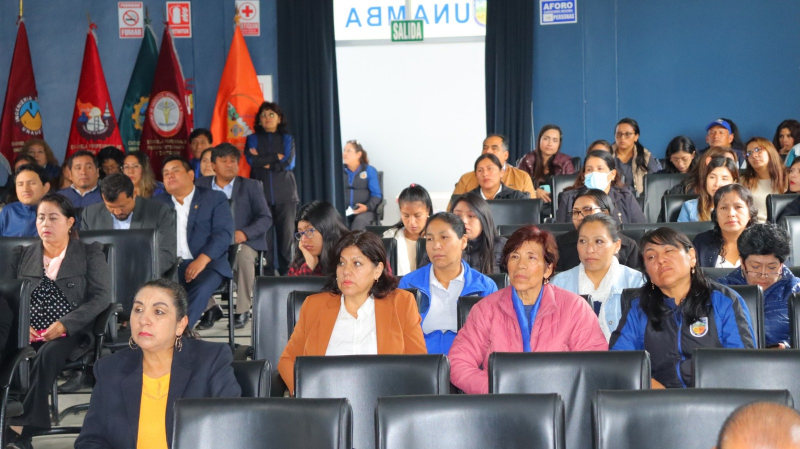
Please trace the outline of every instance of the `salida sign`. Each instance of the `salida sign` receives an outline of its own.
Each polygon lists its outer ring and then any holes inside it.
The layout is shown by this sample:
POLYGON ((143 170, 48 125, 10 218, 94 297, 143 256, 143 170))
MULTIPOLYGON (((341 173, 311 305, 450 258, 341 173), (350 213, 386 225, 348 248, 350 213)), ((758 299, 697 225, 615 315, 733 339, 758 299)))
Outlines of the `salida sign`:
POLYGON ((420 20, 410 20, 406 21, 391 21, 391 40, 394 42, 421 41, 423 40, 423 22, 420 20))

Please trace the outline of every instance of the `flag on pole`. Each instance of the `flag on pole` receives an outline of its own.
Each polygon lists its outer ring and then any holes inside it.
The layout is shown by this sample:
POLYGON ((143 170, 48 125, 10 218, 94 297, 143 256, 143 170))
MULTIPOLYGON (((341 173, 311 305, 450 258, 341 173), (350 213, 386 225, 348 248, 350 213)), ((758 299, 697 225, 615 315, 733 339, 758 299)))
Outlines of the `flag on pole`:
MULTIPOLYGON (((220 84, 213 113, 210 130, 216 142, 228 142, 235 145, 241 151, 246 151, 245 144, 247 136, 253 133, 253 125, 258 109, 264 100, 260 85, 244 38, 240 28, 237 23, 220 84)), ((250 167, 243 155, 239 165, 239 176, 249 177, 250 167)))
POLYGON ((85 47, 82 67, 67 147, 66 158, 81 150, 86 150, 96 153, 105 146, 114 146, 123 151, 122 142, 99 56, 94 29, 98 28, 91 22, 90 24, 85 47))
POLYGON ((172 154, 178 154, 188 159, 190 152, 188 146, 188 137, 193 128, 192 105, 191 91, 187 87, 175 49, 169 25, 165 25, 163 36, 152 86, 141 138, 140 149, 148 155, 157 178, 161 179, 161 165, 164 158, 172 154))
POLYGON ((151 26, 147 24, 144 31, 144 36, 130 80, 120 114, 119 126, 123 143, 128 153, 139 151, 141 138, 158 57, 158 48, 155 34, 151 26))
POLYGON ((31 138, 43 139, 42 117, 40 111, 28 39, 24 21, 20 17, 16 42, 13 53, 5 98, 0 121, 0 151, 9 161, 13 162, 24 143, 31 138))

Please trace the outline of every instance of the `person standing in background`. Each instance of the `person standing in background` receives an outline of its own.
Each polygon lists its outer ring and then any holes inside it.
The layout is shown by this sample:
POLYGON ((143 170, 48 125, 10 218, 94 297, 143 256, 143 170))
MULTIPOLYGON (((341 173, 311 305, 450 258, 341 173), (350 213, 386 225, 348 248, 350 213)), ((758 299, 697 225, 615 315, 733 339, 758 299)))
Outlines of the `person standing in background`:
POLYGON ((376 222, 376 208, 381 204, 382 194, 377 170, 369 164, 367 153, 357 140, 350 140, 345 145, 343 152, 343 159, 345 182, 345 201, 348 206, 347 215, 348 226, 352 230, 365 230, 366 226, 376 222))

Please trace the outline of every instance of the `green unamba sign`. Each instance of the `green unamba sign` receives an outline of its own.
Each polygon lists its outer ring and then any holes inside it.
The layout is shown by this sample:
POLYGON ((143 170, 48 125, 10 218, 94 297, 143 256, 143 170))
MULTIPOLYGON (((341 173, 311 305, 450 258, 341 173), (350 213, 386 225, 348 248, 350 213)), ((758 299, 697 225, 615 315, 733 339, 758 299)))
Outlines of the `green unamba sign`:
POLYGON ((423 41, 423 20, 400 20, 400 21, 391 21, 391 39, 393 42, 416 41, 423 41))

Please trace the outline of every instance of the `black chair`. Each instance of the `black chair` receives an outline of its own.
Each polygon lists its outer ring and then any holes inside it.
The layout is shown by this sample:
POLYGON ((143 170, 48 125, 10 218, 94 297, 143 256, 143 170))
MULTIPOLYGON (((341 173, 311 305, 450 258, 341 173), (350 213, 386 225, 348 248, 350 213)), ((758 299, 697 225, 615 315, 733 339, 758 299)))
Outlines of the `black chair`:
POLYGON ((241 398, 215 398, 211 399, 182 399, 177 401, 174 409, 175 413, 173 449, 196 449, 273 447, 284 449, 305 449, 309 448, 332 449, 352 449, 352 410, 346 399, 241 398))
POLYGON ((790 250, 790 259, 792 265, 800 265, 800 216, 785 216, 780 219, 779 225, 785 228, 789 234, 791 241, 790 250))
POLYGON ((702 267, 701 269, 706 276, 712 280, 716 281, 720 278, 724 277, 731 273, 735 269, 727 268, 718 268, 702 267))
POLYGON ((461 331, 460 330, 466 322, 469 314, 473 306, 483 298, 479 296, 460 296, 457 303, 457 330, 461 331))
POLYGON ((232 364, 233 371, 242 391, 241 397, 256 398, 264 398, 269 397, 270 391, 270 365, 269 361, 263 360, 250 360, 242 361, 234 360, 232 364))
MULTIPOLYGON (((548 231, 555 236, 571 231, 575 229, 574 225, 571 223, 539 223, 535 225, 540 229, 548 231)), ((498 234, 504 236, 509 236, 524 225, 498 225, 498 234)))
MULTIPOLYGON (((227 309, 227 313, 223 313, 223 318, 228 318, 229 322, 228 331, 228 335, 229 345, 232 351, 236 349, 235 340, 235 329, 233 325, 233 314, 235 310, 234 290, 234 280, 231 278, 222 280, 222 282, 213 293, 214 296, 220 295, 221 299, 227 302, 228 305, 220 304, 220 308, 224 310, 227 309)), ((234 244, 229 246, 228 251, 228 261, 232 269, 234 268, 238 251, 239 251, 240 244, 234 244)), ((258 255, 261 256, 261 251, 258 255)))
POLYGON ((663 227, 674 229, 684 234, 692 241, 697 234, 713 229, 715 223, 708 221, 700 221, 696 222, 687 222, 643 223, 622 223, 622 233, 638 243, 646 232, 663 227))
POLYGON ((29 345, 30 311, 30 295, 32 291, 32 286, 30 280, 2 279, 0 283, 0 296, 6 300, 13 315, 12 323, 7 339, 5 348, 0 347, 3 357, 3 363, 0 367, 0 388, 2 389, 0 399, 0 448, 4 448, 6 443, 4 439, 7 419, 22 414, 23 410, 21 403, 9 400, 9 393, 21 394, 28 390, 29 386, 28 366, 28 360, 35 355, 35 350, 29 345))
POLYGON ((385 207, 387 203, 386 198, 386 192, 384 189, 384 171, 377 171, 378 174, 379 186, 382 196, 381 202, 376 206, 375 215, 375 225, 381 225, 381 223, 384 218, 385 207))
POLYGON ((461 449, 484 449, 488 448, 521 449, 565 448, 564 405, 557 394, 530 395, 524 394, 509 394, 505 395, 468 395, 385 397, 378 399, 376 433, 378 449, 456 448, 461 449))
POLYGON ((381 238, 383 243, 390 268, 392 273, 397 273, 397 264, 398 256, 397 245, 397 241, 393 238, 381 238))
POLYGON ((349 400, 353 410, 353 439, 354 447, 361 449, 373 448, 375 443, 375 407, 377 399, 384 396, 419 395, 425 394, 436 395, 450 394, 450 367, 447 357, 442 354, 429 355, 379 355, 323 357, 297 357, 294 368, 296 398, 345 398, 349 400))
POLYGON ((662 216, 666 222, 677 222, 682 207, 684 203, 692 199, 695 199, 699 196, 695 194, 682 194, 678 195, 663 195, 661 199, 661 209, 663 213, 662 216))
POLYGON ((582 164, 582 158, 580 157, 572 157, 572 163, 576 174, 581 172, 582 164))
POLYGON ((320 276, 304 276, 288 277, 267 276, 256 278, 254 291, 252 333, 252 346, 239 346, 234 354, 234 360, 244 360, 248 358, 255 360, 268 360, 273 371, 271 375, 271 396, 283 397, 286 387, 277 371, 277 366, 280 356, 288 342, 287 299, 292 290, 320 292, 328 278, 320 276))
POLYGON ((686 176, 686 174, 680 173, 653 173, 644 175, 644 188, 643 193, 645 204, 643 210, 645 217, 648 222, 655 222, 659 215, 661 203, 661 197, 671 188, 682 181, 686 176))
POLYGON ((672 389, 666 390, 614 391, 598 391, 593 404, 593 448, 598 449, 637 449, 707 448, 714 447, 719 429, 730 414, 740 406, 754 402, 774 402, 791 407, 794 403, 789 392, 785 390, 692 389, 672 389))
POLYGON ((724 388, 747 389, 788 390, 793 397, 800 397, 800 379, 797 375, 800 370, 800 350, 794 349, 765 351, 752 349, 723 349, 699 348, 694 351, 693 357, 694 369, 694 387, 699 388, 724 388))
POLYGON ((792 267, 788 267, 794 276, 799 277, 800 277, 800 266, 790 266, 792 267))
POLYGON ((40 244, 41 240, 37 237, 0 237, 0 279, 16 279, 16 274, 11 268, 12 257, 13 249, 18 246, 28 246, 32 244, 40 244))
POLYGON ((509 277, 507 273, 494 273, 486 276, 494 281, 496 285, 498 290, 502 289, 510 285, 509 277))
POLYGON ((767 221, 771 223, 776 223, 777 219, 789 204, 799 196, 798 194, 771 194, 767 196, 766 204, 767 202, 767 221))
POLYGON ((417 306, 418 310, 419 310, 421 306, 422 296, 423 298, 422 292, 418 290, 420 289, 414 288, 407 288, 403 289, 409 292, 414 296, 417 306))
MULTIPOLYGON (((560 194, 566 189, 574 185, 578 177, 580 172, 576 170, 576 173, 569 175, 555 175, 550 178, 551 192, 551 198, 553 210, 553 216, 555 218, 558 206, 560 194)), ((568 205, 569 208, 572 205, 568 205)))
POLYGON ((372 225, 368 225, 364 228, 367 232, 371 232, 379 237, 383 238, 383 235, 387 230, 392 228, 394 226, 372 225))
POLYGON ((791 347, 800 349, 800 294, 796 293, 789 296, 789 308, 790 330, 790 341, 791 347))
POLYGON ((540 214, 542 203, 542 199, 522 199, 518 200, 488 200, 487 203, 489 204, 494 221, 496 225, 533 224, 538 224, 540 221, 540 214))
POLYGON ((416 264, 417 268, 423 267, 423 261, 427 253, 426 246, 426 239, 424 237, 417 239, 416 250, 416 264))
POLYGON ((764 319, 764 303, 763 292, 760 286, 750 285, 742 286, 728 286, 733 290, 737 292, 743 299, 749 310, 752 325, 755 337, 757 348, 765 348, 764 319))
POLYGON ((515 393, 537 394, 556 393, 563 399, 566 413, 567 447, 586 448, 591 447, 591 401, 598 390, 637 390, 650 388, 650 359, 645 351, 607 351, 599 352, 507 353, 494 353, 489 356, 489 392, 502 394, 515 393))

